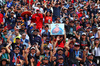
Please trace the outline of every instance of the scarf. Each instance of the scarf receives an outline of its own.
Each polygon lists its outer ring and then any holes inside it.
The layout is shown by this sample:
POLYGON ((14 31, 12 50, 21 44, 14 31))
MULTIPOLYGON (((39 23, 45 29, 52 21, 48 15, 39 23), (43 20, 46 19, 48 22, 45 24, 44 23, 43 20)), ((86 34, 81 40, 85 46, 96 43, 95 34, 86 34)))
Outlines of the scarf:
POLYGON ((8 57, 8 53, 4 53, 4 55, 3 53, 1 59, 5 59, 3 58, 8 59, 10 59, 8 57))
POLYGON ((17 57, 15 53, 12 61, 14 64, 15 66, 16 64, 16 60, 18 64, 19 62, 20 57, 18 53, 17 57))

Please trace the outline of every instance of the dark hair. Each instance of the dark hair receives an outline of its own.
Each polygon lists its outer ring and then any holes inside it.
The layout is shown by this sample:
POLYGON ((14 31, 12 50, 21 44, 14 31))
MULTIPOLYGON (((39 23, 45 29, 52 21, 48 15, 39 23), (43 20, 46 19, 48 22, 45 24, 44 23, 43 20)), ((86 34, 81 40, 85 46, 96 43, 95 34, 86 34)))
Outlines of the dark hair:
POLYGON ((48 24, 47 26, 46 24, 45 29, 46 27, 49 28, 48 24))
MULTIPOLYGON (((48 12, 50 13, 51 12, 47 11, 46 13, 46 17, 48 12)), ((50 14, 49 16, 51 16, 50 14)))
POLYGON ((26 22, 28 18, 29 21, 29 14, 27 19, 25 16, 28 14, 25 14, 24 17, 24 21, 26 22))

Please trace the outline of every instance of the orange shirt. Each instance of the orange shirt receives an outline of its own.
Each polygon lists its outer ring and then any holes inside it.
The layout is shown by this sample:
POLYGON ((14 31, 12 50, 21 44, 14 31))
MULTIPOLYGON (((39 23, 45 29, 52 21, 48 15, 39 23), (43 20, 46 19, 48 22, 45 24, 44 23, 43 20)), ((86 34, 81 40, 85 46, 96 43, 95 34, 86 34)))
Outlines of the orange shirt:
POLYGON ((45 18, 45 23, 49 23, 49 20, 51 24, 52 18, 53 17, 47 16, 45 18))

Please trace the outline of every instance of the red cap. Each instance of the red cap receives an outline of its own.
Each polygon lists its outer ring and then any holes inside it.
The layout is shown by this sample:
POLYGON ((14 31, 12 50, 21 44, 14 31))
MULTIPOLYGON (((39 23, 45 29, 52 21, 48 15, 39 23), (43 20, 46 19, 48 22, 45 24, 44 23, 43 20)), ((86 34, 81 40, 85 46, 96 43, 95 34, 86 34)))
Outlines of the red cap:
POLYGON ((37 9, 36 8, 36 12, 38 10, 39 11, 41 10, 37 9))

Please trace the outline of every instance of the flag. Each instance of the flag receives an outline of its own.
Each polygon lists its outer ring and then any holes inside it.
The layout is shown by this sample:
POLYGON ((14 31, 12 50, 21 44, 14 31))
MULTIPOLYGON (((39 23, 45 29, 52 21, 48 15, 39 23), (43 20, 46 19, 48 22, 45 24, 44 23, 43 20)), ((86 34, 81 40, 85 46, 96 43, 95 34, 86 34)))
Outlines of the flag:
POLYGON ((32 5, 33 1, 34 0, 27 0, 28 5, 30 2, 30 5, 32 5))

